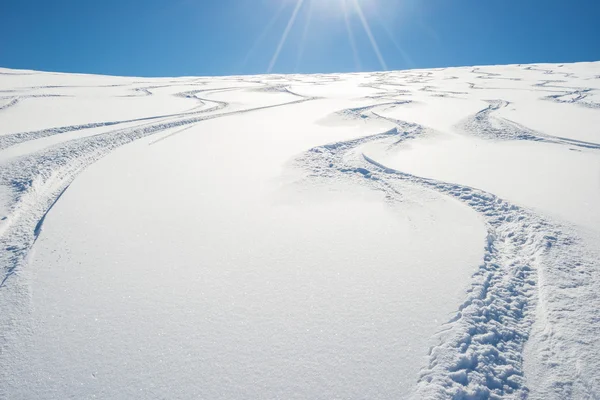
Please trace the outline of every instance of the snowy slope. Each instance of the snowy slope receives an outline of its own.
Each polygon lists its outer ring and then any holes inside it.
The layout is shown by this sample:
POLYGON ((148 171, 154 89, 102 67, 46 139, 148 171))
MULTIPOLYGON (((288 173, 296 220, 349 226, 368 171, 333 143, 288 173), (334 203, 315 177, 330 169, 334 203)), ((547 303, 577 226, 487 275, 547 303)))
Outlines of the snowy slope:
POLYGON ((223 398, 594 399, 600 397, 600 121, 600 63, 455 68, 362 74, 157 78, 127 78, 0 69, 0 377, 0 398, 154 399, 223 398))

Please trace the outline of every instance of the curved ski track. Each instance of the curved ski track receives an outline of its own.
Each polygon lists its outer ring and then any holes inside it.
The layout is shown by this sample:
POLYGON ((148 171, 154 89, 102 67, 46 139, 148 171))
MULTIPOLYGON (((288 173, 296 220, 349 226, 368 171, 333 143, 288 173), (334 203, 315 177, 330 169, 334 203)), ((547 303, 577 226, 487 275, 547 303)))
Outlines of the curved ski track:
MULTIPOLYGON (((579 238, 564 227, 521 207, 476 188, 419 177, 388 168, 361 151, 363 144, 378 142, 392 147, 432 130, 421 125, 382 117, 373 110, 387 103, 345 110, 338 113, 363 119, 382 118, 397 125, 392 130, 373 136, 315 147, 296 160, 296 167, 309 171, 306 180, 347 180, 384 192, 388 201, 401 201, 407 185, 418 185, 459 200, 480 214, 485 221, 488 232, 484 258, 473 278, 467 297, 453 318, 448 321, 436 337, 439 342, 430 349, 428 365, 421 370, 415 399, 525 399, 529 394, 523 364, 523 349, 539 310, 545 320, 544 333, 538 334, 544 367, 560 382, 540 389, 555 398, 568 398, 583 387, 600 388, 600 377, 587 377, 584 381, 573 375, 580 363, 593 366, 600 347, 597 343, 588 343, 590 350, 588 354, 578 354, 576 350, 580 339, 600 330, 600 319, 566 319, 565 303, 577 310, 580 298, 599 299, 588 279, 597 275, 597 260, 586 251, 579 238), (570 336, 557 340, 551 332, 571 332, 570 336), (553 286, 552 282, 563 282, 558 286, 553 286)), ((592 315, 599 315, 594 309, 595 300, 582 306, 592 315)))
MULTIPOLYGON (((58 143, 41 151, 17 157, 1 164, 0 175, 0 185, 10 189, 12 198, 8 215, 0 216, 0 248, 5 249, 0 256, 0 263, 3 275, 0 279, 0 290, 5 286, 8 278, 14 274, 23 263, 41 228, 41 222, 49 209, 79 173, 89 165, 121 146, 142 138, 176 127, 186 127, 202 121, 302 103, 314 99, 302 96, 299 100, 215 114, 201 115, 205 112, 219 110, 227 107, 228 103, 206 100, 218 104, 211 109, 165 116, 144 118, 139 120, 160 120, 156 122, 146 123, 129 128, 119 129, 58 143)), ((110 123, 90 124, 14 135, 4 142, 10 146, 18 143, 64 132, 118 124, 131 121, 118 121, 110 123)), ((165 139, 184 130, 179 130, 163 138, 165 139)))
POLYGON ((20 98, 16 97, 14 98, 13 98, 6 103, 1 106, 0 107, 0 111, 6 110, 7 109, 18 104, 20 98))
POLYGON ((489 106, 459 124, 458 128, 463 131, 473 135, 489 139, 502 140, 519 140, 540 141, 550 143, 576 146, 585 148, 596 149, 600 149, 600 144, 572 139, 554 136, 535 131, 522 125, 508 119, 495 117, 492 113, 506 107, 511 103, 503 100, 488 100, 489 106))
POLYGON ((140 122, 172 119, 210 113, 218 111, 227 107, 228 103, 200 97, 196 94, 205 92, 212 93, 220 91, 239 89, 232 87, 221 89, 206 89, 183 92, 174 94, 175 97, 192 98, 200 102, 202 105, 194 107, 189 111, 178 113, 144 117, 133 119, 97 122, 76 125, 64 126, 33 131, 9 134, 0 136, 0 151, 9 147, 28 141, 56 135, 64 133, 84 130, 102 127, 106 127, 136 122, 140 122), (214 106, 197 110, 197 108, 209 104, 214 104, 214 106))
MULTIPOLYGON (((465 300, 454 315, 433 339, 427 362, 421 370, 414 399, 524 399, 530 395, 530 386, 524 371, 523 351, 526 343, 534 337, 540 355, 538 368, 551 379, 536 386, 540 398, 597 398, 600 388, 600 376, 584 372, 590 366, 599 365, 594 354, 600 354, 600 343, 589 339, 600 331, 600 312, 593 307, 600 302, 592 282, 600 282, 597 257, 586 250, 580 238, 569 228, 479 189, 416 176, 388 168, 364 152, 362 147, 370 142, 396 146, 433 130, 421 125, 382 116, 375 111, 380 107, 401 106, 412 101, 393 98, 411 94, 412 84, 425 85, 420 90, 434 96, 467 93, 459 91, 440 91, 428 84, 432 79, 432 72, 410 72, 396 73, 393 78, 403 78, 402 83, 385 81, 391 73, 369 75, 374 81, 363 85, 383 92, 369 97, 386 102, 339 111, 340 115, 363 120, 380 119, 393 124, 394 128, 381 134, 315 147, 295 160, 296 166, 307 171, 306 181, 345 180, 383 192, 389 202, 403 202, 403 194, 415 185, 458 200, 478 213, 485 221, 487 232, 483 260, 474 274, 465 300), (590 318, 570 318, 576 310, 590 318), (590 351, 580 353, 582 339, 590 351), (532 330, 535 321, 538 330, 532 330)), ((116 148, 142 138, 174 128, 180 129, 160 139, 164 140, 205 120, 296 104, 316 99, 297 95, 274 77, 252 81, 262 86, 238 88, 265 91, 284 91, 301 98, 285 103, 220 113, 229 104, 197 96, 201 93, 238 89, 232 88, 191 90, 174 95, 199 101, 201 108, 211 103, 215 106, 180 113, 119 121, 97 122, 0 136, 0 151, 16 144, 62 133, 129 123, 141 124, 61 142, 37 152, 20 156, 3 163, 0 170, 0 185, 10 189, 12 199, 8 215, 0 215, 0 265, 3 269, 0 284, 1 291, 23 264, 30 249, 42 230, 47 213, 81 171, 116 148)), ((510 104, 503 100, 490 100, 488 106, 463 122, 461 127, 466 133, 496 140, 525 140, 599 149, 599 144, 551 136, 532 130, 507 119, 495 117, 494 112, 510 104)), ((560 87, 559 94, 546 97, 553 101, 581 103, 587 89, 560 87), (574 99, 564 101, 560 98, 575 94, 574 99)), ((469 72, 483 80, 518 80, 474 68, 469 72)), ((310 77, 315 85, 341 81, 341 77, 330 75, 315 75, 310 77)), ((152 95, 151 87, 132 89, 143 95, 152 95)), ((543 88, 557 81, 547 81, 536 86, 543 88)), ((186 85, 184 81, 173 81, 173 86, 186 85)), ((481 89, 471 82, 470 89, 481 89)), ((538 70, 551 75, 552 70, 538 70)), ((560 72, 568 78, 574 74, 560 72)), ((531 66, 523 69, 536 70, 531 66)))

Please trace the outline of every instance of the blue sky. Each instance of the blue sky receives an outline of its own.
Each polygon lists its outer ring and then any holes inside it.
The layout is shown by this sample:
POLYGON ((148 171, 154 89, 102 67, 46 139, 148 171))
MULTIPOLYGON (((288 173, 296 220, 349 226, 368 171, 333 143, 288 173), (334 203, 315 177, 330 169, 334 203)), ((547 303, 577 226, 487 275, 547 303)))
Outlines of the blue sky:
POLYGON ((591 61, 600 60, 600 0, 302 0, 154 0, 0 0, 0 66, 38 70, 144 76, 217 75, 272 73, 344 72, 491 64, 591 61))

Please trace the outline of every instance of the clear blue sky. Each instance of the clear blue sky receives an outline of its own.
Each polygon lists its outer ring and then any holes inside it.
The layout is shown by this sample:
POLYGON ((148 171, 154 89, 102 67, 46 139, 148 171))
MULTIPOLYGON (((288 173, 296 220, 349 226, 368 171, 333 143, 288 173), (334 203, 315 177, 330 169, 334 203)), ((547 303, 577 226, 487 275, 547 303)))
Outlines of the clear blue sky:
POLYGON ((510 63, 600 61, 600 0, 252 0, 0 0, 0 66, 38 70, 144 76, 227 75, 231 74, 341 72, 510 63))

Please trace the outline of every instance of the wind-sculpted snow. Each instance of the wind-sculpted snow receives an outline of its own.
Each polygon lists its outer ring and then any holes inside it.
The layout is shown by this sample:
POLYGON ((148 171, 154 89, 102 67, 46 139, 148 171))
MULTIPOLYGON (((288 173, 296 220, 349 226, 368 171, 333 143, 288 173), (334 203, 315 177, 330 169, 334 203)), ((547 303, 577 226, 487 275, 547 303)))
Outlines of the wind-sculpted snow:
MULTIPOLYGON (((271 118, 276 119, 302 105, 336 111, 323 118, 307 113, 304 117, 326 130, 364 132, 354 139, 329 142, 324 139, 303 146, 304 152, 293 159, 294 169, 304 173, 296 185, 306 188, 340 184, 370 189, 381 194, 389 204, 409 208, 405 200, 426 191, 470 209, 478 215, 488 234, 481 246, 483 257, 465 287, 464 298, 430 340, 431 348, 422 348, 423 360, 413 360, 415 374, 410 392, 413 399, 595 399, 600 397, 600 246, 596 243, 600 233, 594 226, 578 226, 532 204, 524 204, 498 192, 459 181, 451 182, 432 173, 424 176, 388 166, 384 156, 426 142, 443 148, 446 139, 458 137, 466 143, 497 145, 547 146, 583 160, 592 172, 600 163, 600 97, 599 63, 579 64, 455 68, 344 75, 282 75, 211 78, 141 79, 42 73, 0 70, 0 250, 0 298, 10 299, 0 306, 2 380, 9 381, 20 372, 11 370, 11 360, 3 357, 9 331, 18 325, 19 316, 4 308, 22 298, 22 287, 27 287, 28 258, 43 236, 45 223, 79 175, 89 166, 118 149, 153 135, 148 148, 157 151, 171 138, 202 134, 219 135, 219 126, 207 122, 257 114, 256 122, 238 128, 254 136, 271 118), (92 109, 78 119, 69 113, 69 102, 88 95, 104 106, 101 114, 92 109), (132 102, 131 112, 110 105, 113 100, 132 102), (49 122, 43 127, 21 124, 26 117, 49 122), (64 114, 54 115, 44 107, 62 105, 64 114), (534 115, 519 110, 536 110, 534 115)), ((572 208, 587 207, 590 221, 600 217, 600 206, 584 195, 572 208)), ((571 163, 563 166, 576 180, 583 171, 570 170, 571 163)), ((271 152, 269 145, 259 143, 253 151, 271 152)), ((214 188, 202 188, 202 196, 210 197, 214 188)), ((457 153, 455 162, 460 167, 461 155, 457 153)), ((435 156, 426 162, 435 167, 435 156)), ((0 383, 0 394, 8 387, 0 383)))

